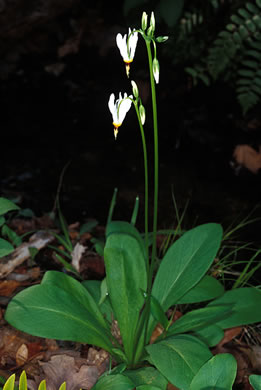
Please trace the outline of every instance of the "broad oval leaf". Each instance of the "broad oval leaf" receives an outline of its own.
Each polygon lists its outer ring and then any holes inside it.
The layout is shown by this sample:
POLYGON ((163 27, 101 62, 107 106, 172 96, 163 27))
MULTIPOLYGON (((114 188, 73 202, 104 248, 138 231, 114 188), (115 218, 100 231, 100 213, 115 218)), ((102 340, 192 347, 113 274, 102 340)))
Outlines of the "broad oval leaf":
POLYGON ((106 375, 101 377, 98 381, 93 387, 92 390, 131 390, 135 388, 134 384, 128 377, 121 374, 117 374, 115 375, 106 375))
POLYGON ((94 319, 99 321, 102 326, 106 326, 106 322, 95 300, 92 296, 81 283, 72 277, 62 272, 54 271, 49 271, 45 273, 45 274, 42 280, 41 285, 48 285, 48 283, 51 287, 54 285, 65 291, 82 305, 86 307, 87 311, 91 312, 94 319))
POLYGON ((93 344, 111 352, 113 345, 110 340, 111 338, 110 330, 93 299, 86 289, 79 282, 68 276, 63 274, 57 277, 57 284, 49 282, 27 288, 19 293, 12 299, 7 308, 5 315, 6 320, 13 326, 18 329, 30 334, 42 337, 64 340, 78 341, 79 342, 93 344), (64 280, 64 286, 61 285, 64 280))
POLYGON ((143 367, 143 368, 132 370, 126 370, 123 375, 127 376, 134 383, 136 387, 144 385, 151 386, 165 390, 167 385, 167 381, 165 377, 157 370, 153 367, 143 367))
POLYGON ((223 329, 234 327, 237 326, 252 324, 261 321, 261 313, 260 309, 261 305, 261 291, 256 288, 247 287, 245 288, 240 288, 228 291, 221 297, 215 300, 208 304, 208 306, 220 305, 224 305, 224 307, 228 305, 233 305, 232 312, 227 318, 221 319, 215 323, 223 329))
POLYGON ((2 215, 8 212, 9 211, 15 210, 19 210, 21 208, 14 203, 8 199, 1 197, 0 198, 0 215, 2 215))
POLYGON ((222 227, 218 224, 211 223, 199 226, 187 232, 170 247, 162 260, 155 278, 152 290, 152 294, 160 303, 165 311, 172 305, 176 303, 191 289, 197 284, 207 271, 212 263, 220 246, 222 235, 222 227))
POLYGON ((147 287, 147 276, 144 253, 140 244, 135 236, 123 233, 112 233, 108 235, 104 251, 104 255, 106 270, 106 277, 110 301, 119 326, 121 335, 123 342, 125 353, 129 362, 131 362, 134 356, 135 332, 137 325, 141 308, 144 302, 142 291, 146 291, 147 287))
POLYGON ((222 284, 216 279, 211 276, 207 275, 205 275, 197 284, 178 300, 177 304, 186 304, 197 303, 206 301, 214 299, 224 294, 224 288, 222 284))
POLYGON ((261 375, 250 375, 249 377, 249 381, 254 390, 261 390, 261 375))
POLYGON ((193 379, 190 386, 190 390, 208 389, 219 390, 231 390, 236 376, 237 370, 237 363, 233 355, 229 354, 219 354, 213 357, 200 368, 198 372, 193 379))
POLYGON ((220 319, 227 318, 232 311, 232 304, 225 307, 222 305, 218 306, 210 306, 190 311, 175 321, 170 327, 166 335, 172 335, 180 333, 184 333, 190 331, 195 331, 211 325, 215 323, 220 319))
POLYGON ((0 258, 1 258, 8 255, 14 251, 14 247, 7 241, 1 238, 0 239, 0 258))
POLYGON ((139 232, 134 225, 125 221, 112 221, 107 225, 106 230, 106 241, 110 235, 115 234, 125 234, 129 236, 131 236, 136 239, 140 246, 143 253, 145 260, 146 252, 144 241, 142 237, 139 232))
POLYGON ((113 313, 110 301, 109 302, 109 297, 106 297, 100 304, 101 292, 101 281, 95 280, 87 280, 82 282, 82 284, 88 291, 92 296, 99 307, 102 313, 105 317, 107 321, 111 322, 113 318, 113 313))
POLYGON ((213 347, 219 343, 223 338, 224 336, 224 332, 222 328, 217 325, 214 324, 203 328, 193 332, 194 335, 202 341, 209 347, 213 347))
POLYGON ((175 386, 183 390, 188 390, 192 379, 205 362, 210 359, 212 355, 207 346, 196 338, 190 335, 176 335, 168 338, 158 343, 147 346, 146 349, 149 355, 149 359, 162 374, 175 386))

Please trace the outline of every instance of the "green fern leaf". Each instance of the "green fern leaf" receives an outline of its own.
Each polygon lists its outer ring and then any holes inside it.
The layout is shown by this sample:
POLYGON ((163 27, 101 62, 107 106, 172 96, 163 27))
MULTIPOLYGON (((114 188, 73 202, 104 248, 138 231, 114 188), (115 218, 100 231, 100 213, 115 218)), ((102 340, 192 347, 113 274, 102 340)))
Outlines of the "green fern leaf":
POLYGON ((260 65, 257 61, 249 60, 244 60, 243 62, 242 60, 242 65, 243 65, 252 69, 256 70, 260 65))
POLYGON ((246 26, 240 25, 238 30, 240 35, 241 36, 243 40, 247 38, 248 36, 249 38, 249 33, 247 29, 244 27, 246 26))
POLYGON ((245 19, 251 19, 252 17, 249 12, 242 8, 241 7, 238 11, 239 15, 243 17, 245 19))
POLYGON ((246 3, 246 8, 251 12, 254 14, 258 14, 260 11, 254 4, 250 3, 246 3))
POLYGON ((255 23, 259 30, 260 28, 261 30, 261 16, 259 15, 254 15, 252 19, 254 23, 255 23))

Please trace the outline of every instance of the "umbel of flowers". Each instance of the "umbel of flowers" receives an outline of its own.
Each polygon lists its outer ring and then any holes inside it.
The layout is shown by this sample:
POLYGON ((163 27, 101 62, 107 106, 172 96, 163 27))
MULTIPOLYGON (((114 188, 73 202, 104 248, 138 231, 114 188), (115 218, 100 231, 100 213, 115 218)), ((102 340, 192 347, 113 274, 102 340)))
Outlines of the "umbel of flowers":
MULTIPOLYGON (((160 71, 159 62, 156 55, 156 42, 165 42, 169 37, 159 37, 155 38, 154 34, 155 30, 155 19, 153 11, 151 14, 149 27, 147 28, 148 15, 143 11, 142 20, 142 29, 128 29, 128 34, 123 35, 118 33, 116 37, 116 43, 125 64, 127 77, 129 77, 130 71, 130 64, 133 62, 138 41, 138 34, 141 34, 147 45, 147 49, 152 42, 154 50, 154 55, 153 60, 150 58, 151 54, 151 49, 149 55, 149 63, 154 79, 157 84, 159 83, 159 73, 160 71)), ((122 95, 120 91, 119 97, 115 102, 115 96, 112 92, 109 99, 109 109, 112 115, 113 121, 115 140, 117 137, 118 129, 122 124, 127 112, 128 112, 131 107, 132 101, 134 104, 133 96, 126 93, 122 95)), ((134 98, 138 106, 138 119, 142 125, 145 123, 145 109, 141 102, 137 85, 134 81, 131 81, 134 98)))

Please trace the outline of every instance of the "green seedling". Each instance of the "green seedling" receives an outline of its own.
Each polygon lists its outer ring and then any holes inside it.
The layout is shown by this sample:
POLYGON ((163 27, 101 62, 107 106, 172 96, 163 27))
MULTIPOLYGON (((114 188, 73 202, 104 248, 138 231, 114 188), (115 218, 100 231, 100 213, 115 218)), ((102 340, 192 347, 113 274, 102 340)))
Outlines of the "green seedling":
POLYGON ((0 224, 2 235, 8 237, 9 241, 6 240, 2 238, 0 238, 0 258, 6 256, 14 251, 14 246, 17 246, 21 244, 21 238, 11 229, 7 226, 6 221, 5 214, 6 214, 10 211, 17 210, 21 209, 17 205, 8 199, 1 197, 0 198, 0 224))

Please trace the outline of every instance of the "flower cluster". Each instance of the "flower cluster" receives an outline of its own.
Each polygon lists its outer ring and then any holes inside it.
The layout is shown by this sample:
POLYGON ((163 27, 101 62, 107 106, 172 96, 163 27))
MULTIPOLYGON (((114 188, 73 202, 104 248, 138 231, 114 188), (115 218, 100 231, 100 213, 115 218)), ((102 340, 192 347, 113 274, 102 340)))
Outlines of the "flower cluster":
MULTIPOLYGON (((142 35, 146 42, 153 43, 154 49, 154 57, 152 63, 152 71, 154 79, 157 84, 159 83, 159 62, 156 56, 156 42, 165 42, 169 37, 154 37, 155 27, 155 19, 153 11, 151 14, 149 27, 147 28, 148 15, 143 11, 141 25, 141 29, 139 30, 128 28, 128 34, 123 35, 118 33, 116 37, 116 42, 126 67, 126 71, 128 78, 130 71, 130 65, 133 61, 138 41, 138 32, 142 35)), ((138 113, 140 122, 143 125, 145 121, 145 109, 141 102, 139 95, 138 88, 135 82, 131 81, 135 101, 132 95, 128 96, 125 92, 123 96, 119 92, 119 99, 115 100, 115 95, 111 93, 108 105, 113 118, 114 133, 115 139, 117 138, 118 130, 131 106, 133 101, 137 108, 139 103, 138 113)))

